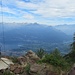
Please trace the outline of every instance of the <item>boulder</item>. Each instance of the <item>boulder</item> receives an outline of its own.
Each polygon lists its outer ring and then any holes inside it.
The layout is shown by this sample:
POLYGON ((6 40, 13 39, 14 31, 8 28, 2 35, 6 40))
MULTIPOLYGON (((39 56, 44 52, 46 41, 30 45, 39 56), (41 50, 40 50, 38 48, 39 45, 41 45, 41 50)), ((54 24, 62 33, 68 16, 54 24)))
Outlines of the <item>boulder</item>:
POLYGON ((18 61, 21 66, 24 67, 28 64, 26 63, 32 64, 36 63, 36 60, 37 62, 40 58, 35 54, 37 53, 35 53, 31 50, 30 50, 25 54, 27 55, 18 57, 18 61))
POLYGON ((18 64, 13 64, 15 65, 10 65, 10 71, 11 71, 16 74, 19 74, 23 72, 23 67, 18 64))
POLYGON ((15 65, 10 65, 10 71, 12 71, 12 72, 20 65, 18 64, 13 64, 15 65))
POLYGON ((25 56, 26 59, 27 57, 27 62, 31 64, 32 62, 32 64, 36 63, 36 60, 37 62, 40 58, 31 50, 29 50, 25 56))
POLYGON ((23 73, 23 68, 21 67, 17 67, 14 71, 15 74, 19 74, 23 73))
POLYGON ((4 74, 0 72, 0 75, 4 74))
POLYGON ((30 69, 30 73, 29 71, 30 75, 46 75, 46 71, 47 69, 44 63, 43 65, 40 64, 34 64, 32 65, 31 65, 30 69))
POLYGON ((75 75, 75 63, 72 68, 68 74, 69 75, 75 75))
POLYGON ((25 70, 22 74, 19 75, 28 75, 25 70))
POLYGON ((58 74, 52 71, 47 70, 46 73, 46 75, 58 75, 58 74))
POLYGON ((30 72, 35 73, 37 73, 40 69, 41 66, 37 64, 35 64, 30 67, 30 72))
POLYGON ((29 70, 30 75, 58 75, 56 72, 52 71, 51 72, 50 65, 46 65, 45 63, 41 64, 34 64, 30 66, 30 72, 29 70))
POLYGON ((27 58, 25 57, 19 57, 18 60, 22 67, 25 67, 27 64, 27 58))

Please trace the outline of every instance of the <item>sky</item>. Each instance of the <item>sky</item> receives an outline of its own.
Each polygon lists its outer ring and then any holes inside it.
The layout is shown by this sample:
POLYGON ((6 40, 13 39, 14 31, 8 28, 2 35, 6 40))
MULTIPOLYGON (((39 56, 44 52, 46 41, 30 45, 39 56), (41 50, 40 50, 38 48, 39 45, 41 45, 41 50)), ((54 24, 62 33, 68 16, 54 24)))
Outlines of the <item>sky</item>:
POLYGON ((67 24, 75 24, 75 0, 0 0, 0 22, 2 22, 2 12, 3 14, 3 22, 7 22, 12 23, 10 22, 25 23, 34 23, 36 22, 41 24, 52 25, 67 24), (1 6, 2 3, 2 8, 1 6))

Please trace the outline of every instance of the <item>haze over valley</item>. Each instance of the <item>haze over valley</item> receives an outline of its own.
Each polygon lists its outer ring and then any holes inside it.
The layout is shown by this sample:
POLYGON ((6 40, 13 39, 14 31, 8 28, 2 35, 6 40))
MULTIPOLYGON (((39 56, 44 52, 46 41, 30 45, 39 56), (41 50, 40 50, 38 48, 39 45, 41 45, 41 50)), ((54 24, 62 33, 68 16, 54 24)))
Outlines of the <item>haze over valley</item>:
MULTIPOLYGON (((63 28, 65 29, 61 30, 62 26, 64 26, 64 25, 61 26, 60 24, 59 28, 57 24, 57 26, 49 26, 41 24, 35 23, 5 23, 3 24, 4 28, 4 36, 3 35, 3 30, 0 30, 0 42, 3 48, 5 44, 5 51, 9 52, 9 54, 12 52, 17 52, 17 51, 23 54, 24 53, 28 50, 32 50, 35 51, 40 48, 44 48, 47 52, 51 52, 53 49, 57 48, 63 53, 69 52, 66 50, 70 48, 68 47, 69 45, 72 41, 72 35, 74 34, 68 35, 70 34, 67 34, 65 27, 63 28), (4 41, 3 38, 3 36, 4 37, 4 41)), ((66 25, 67 29, 67 31, 71 32, 70 31, 70 30, 75 28, 74 27, 74 25, 70 26, 72 25, 66 25)), ((2 26, 2 23, 0 23, 0 26, 2 26)), ((74 30, 73 31, 72 33, 74 33, 74 30)))

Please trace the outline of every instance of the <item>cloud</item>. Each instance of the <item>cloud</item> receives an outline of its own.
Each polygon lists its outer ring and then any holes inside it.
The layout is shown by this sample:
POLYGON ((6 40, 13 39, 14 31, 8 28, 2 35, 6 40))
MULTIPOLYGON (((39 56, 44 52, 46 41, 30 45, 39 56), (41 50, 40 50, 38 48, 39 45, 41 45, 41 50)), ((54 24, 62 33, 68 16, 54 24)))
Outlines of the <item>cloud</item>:
POLYGON ((30 9, 35 10, 37 7, 37 5, 33 3, 30 2, 18 1, 18 0, 14 2, 16 2, 16 6, 19 8, 23 9, 32 10, 30 9))
POLYGON ((0 9, 0 12, 3 12, 10 13, 16 15, 16 12, 15 12, 11 9, 7 7, 2 7, 2 11, 0 9))
POLYGON ((70 17, 73 16, 71 17, 75 16, 74 12, 75 14, 75 6, 74 2, 75 4, 74 0, 73 1, 67 0, 46 0, 45 3, 40 4, 38 9, 36 10, 38 11, 31 11, 34 13, 39 14, 44 17, 49 17, 47 18, 52 17, 70 17))
MULTIPOLYGON (((11 4, 9 3, 13 3, 11 5, 16 7, 16 8, 28 10, 29 11, 30 11, 32 12, 31 13, 39 15, 42 15, 39 17, 49 17, 47 18, 51 17, 49 18, 54 17, 74 17, 75 16, 74 12, 75 14, 75 0, 69 1, 71 0, 40 0, 42 1, 38 0, 28 0, 28 3, 27 0, 26 1, 22 0, 15 0, 17 1, 13 0, 9 0, 7 1, 3 0, 4 5, 8 6, 11 4), (33 11, 30 10, 35 10, 33 11)), ((8 11, 9 11, 7 8, 5 9, 8 11)), ((12 9, 11 12, 12 14, 12 9)), ((17 10, 19 9, 15 9, 17 10)))
POLYGON ((75 16, 75 0, 11 0, 5 1, 7 0, 2 0, 3 2, 3 12, 5 12, 13 14, 16 16, 17 16, 16 19, 16 21, 18 16, 19 19, 20 17, 24 22, 24 20, 28 22, 28 21, 32 22, 30 20, 34 21, 35 23, 35 21, 40 22, 40 19, 42 23, 45 22, 43 23, 47 22, 45 23, 49 22, 47 23, 51 22, 49 23, 53 22, 51 23, 58 21, 63 22, 67 23, 66 22, 66 19, 64 18, 69 18, 67 19, 74 18, 75 16), (61 17, 61 21, 60 20, 61 17))
POLYGON ((27 13, 23 15, 23 18, 30 19, 34 19, 34 16, 31 15, 27 13))

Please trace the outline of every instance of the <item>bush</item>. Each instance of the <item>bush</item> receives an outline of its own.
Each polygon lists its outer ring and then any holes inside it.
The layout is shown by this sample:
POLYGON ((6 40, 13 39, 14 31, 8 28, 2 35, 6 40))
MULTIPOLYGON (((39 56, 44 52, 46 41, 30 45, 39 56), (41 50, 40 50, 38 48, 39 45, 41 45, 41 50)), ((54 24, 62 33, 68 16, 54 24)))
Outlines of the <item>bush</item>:
POLYGON ((2 75, 15 75, 9 71, 5 71, 2 75))
POLYGON ((41 62, 50 64, 56 67, 59 67, 63 70, 67 69, 68 65, 68 64, 65 59, 64 59, 60 53, 56 48, 51 54, 46 54, 44 58, 41 60, 39 61, 41 62))
POLYGON ((12 62, 15 63, 19 63, 18 59, 16 58, 18 57, 11 57, 12 62))
POLYGON ((27 64, 26 68, 25 66, 25 71, 26 71, 28 75, 30 75, 29 70, 30 72, 30 64, 27 64))
POLYGON ((67 60, 67 63, 68 61, 71 65, 71 63, 74 64, 75 62, 75 32, 74 34, 73 41, 71 45, 70 44, 70 49, 71 51, 67 54, 63 57, 67 60))

